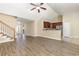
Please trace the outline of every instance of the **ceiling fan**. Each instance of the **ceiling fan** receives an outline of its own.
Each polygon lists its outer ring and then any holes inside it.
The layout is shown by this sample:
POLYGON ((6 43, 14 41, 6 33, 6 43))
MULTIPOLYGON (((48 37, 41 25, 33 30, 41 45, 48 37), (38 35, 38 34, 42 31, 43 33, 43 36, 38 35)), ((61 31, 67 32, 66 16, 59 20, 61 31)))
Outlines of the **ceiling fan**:
POLYGON ((35 7, 31 9, 31 11, 35 9, 39 10, 38 11, 38 13, 40 13, 40 9, 46 10, 48 10, 44 7, 41 6, 45 3, 36 4, 38 5, 31 3, 30 4, 34 6, 35 6, 35 7))

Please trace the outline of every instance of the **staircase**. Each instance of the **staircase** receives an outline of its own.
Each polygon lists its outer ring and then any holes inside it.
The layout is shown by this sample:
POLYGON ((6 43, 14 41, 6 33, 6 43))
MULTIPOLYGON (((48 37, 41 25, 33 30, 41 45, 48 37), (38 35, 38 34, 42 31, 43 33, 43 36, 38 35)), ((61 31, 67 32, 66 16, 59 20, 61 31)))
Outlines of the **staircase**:
POLYGON ((4 23, 5 22, 0 21, 0 43, 9 42, 10 41, 14 41, 15 37, 15 29, 4 23))

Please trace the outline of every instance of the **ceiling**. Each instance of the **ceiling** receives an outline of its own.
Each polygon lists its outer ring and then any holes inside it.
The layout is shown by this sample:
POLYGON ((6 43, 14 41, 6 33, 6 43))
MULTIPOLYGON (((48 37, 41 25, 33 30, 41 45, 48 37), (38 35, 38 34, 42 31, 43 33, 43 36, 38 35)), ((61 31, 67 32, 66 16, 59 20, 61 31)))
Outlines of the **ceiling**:
POLYGON ((30 20, 36 20, 42 18, 49 19, 50 20, 57 16, 59 14, 63 15, 63 14, 75 12, 79 12, 79 4, 77 3, 46 3, 42 6, 48 9, 44 11, 45 10, 41 10, 41 11, 39 14, 37 10, 30 11, 30 9, 31 9, 35 6, 30 5, 30 3, 0 3, 0 13, 4 13, 10 15, 16 16, 19 17, 30 20))
POLYGON ((35 6, 30 5, 30 3, 0 3, 0 12, 3 13, 4 13, 15 16, 20 17, 31 20, 36 20, 41 18, 45 18, 51 20, 49 19, 53 19, 55 16, 59 15, 51 8, 49 7, 51 6, 47 6, 49 5, 45 3, 43 6, 44 7, 48 9, 46 10, 42 10, 42 8, 40 13, 39 14, 37 10, 30 11, 30 9, 31 9, 35 6))
POLYGON ((68 13, 79 12, 79 3, 49 3, 49 6, 51 6, 51 8, 55 10, 58 14, 62 14, 63 15, 68 13))

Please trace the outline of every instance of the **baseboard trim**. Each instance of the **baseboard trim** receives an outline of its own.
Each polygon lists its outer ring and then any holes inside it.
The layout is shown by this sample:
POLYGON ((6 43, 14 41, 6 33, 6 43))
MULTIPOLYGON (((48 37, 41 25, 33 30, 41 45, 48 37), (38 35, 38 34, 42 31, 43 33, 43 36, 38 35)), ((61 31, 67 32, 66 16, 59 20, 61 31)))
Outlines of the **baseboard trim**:
MULTIPOLYGON (((53 40, 57 40, 52 38, 45 37, 39 36, 25 36, 28 37, 37 38, 41 38, 53 40)), ((62 41, 60 40, 58 40, 58 41, 62 41)))
POLYGON ((79 37, 62 37, 65 38, 75 39, 79 39, 79 37))
POLYGON ((27 35, 26 37, 37 37, 35 36, 27 35))
MULTIPOLYGON (((46 37, 38 36, 40 38, 49 39, 53 40, 50 38, 46 37)), ((55 38, 54 40, 56 40, 55 38)))

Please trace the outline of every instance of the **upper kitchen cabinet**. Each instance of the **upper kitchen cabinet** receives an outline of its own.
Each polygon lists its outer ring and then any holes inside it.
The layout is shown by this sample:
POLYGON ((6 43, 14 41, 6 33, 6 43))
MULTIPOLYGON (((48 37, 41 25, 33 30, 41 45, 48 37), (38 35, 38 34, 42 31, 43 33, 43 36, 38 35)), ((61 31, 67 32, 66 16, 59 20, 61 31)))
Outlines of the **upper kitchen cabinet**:
POLYGON ((50 22, 44 21, 43 23, 43 27, 46 28, 50 28, 51 26, 50 22))

